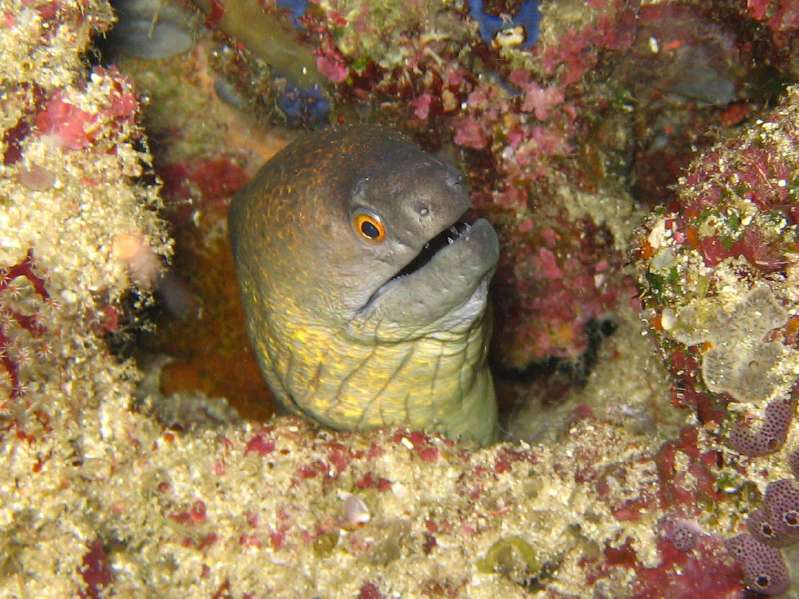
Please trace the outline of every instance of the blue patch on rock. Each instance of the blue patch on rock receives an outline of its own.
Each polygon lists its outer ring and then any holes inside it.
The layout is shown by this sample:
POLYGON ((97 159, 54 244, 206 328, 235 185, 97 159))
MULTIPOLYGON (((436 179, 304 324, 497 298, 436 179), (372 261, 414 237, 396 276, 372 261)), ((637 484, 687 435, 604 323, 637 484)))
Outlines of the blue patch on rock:
POLYGON ((308 0, 277 0, 276 4, 280 8, 289 11, 291 15, 293 26, 300 29, 302 26, 299 20, 304 14, 308 5, 308 0))
POLYGON ((538 0, 525 0, 515 15, 508 21, 496 16, 485 13, 483 0, 468 0, 470 16, 478 22, 481 37, 485 43, 490 44, 499 31, 519 26, 524 27, 526 38, 523 47, 528 49, 538 40, 541 15, 538 0))
POLYGON ((277 99, 278 105, 285 115, 289 127, 316 127, 327 123, 330 110, 330 103, 319 86, 315 85, 306 89, 301 89, 288 82, 284 90, 277 99))

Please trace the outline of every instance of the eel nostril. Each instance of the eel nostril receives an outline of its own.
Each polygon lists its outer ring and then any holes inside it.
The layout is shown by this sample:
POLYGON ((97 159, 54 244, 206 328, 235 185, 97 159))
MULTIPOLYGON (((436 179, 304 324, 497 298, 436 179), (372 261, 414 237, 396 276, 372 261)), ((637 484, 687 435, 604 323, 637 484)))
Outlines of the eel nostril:
POLYGON ((463 175, 459 172, 455 171, 455 172, 449 171, 451 172, 447 173, 446 182, 449 187, 455 188, 464 187, 465 183, 463 175))

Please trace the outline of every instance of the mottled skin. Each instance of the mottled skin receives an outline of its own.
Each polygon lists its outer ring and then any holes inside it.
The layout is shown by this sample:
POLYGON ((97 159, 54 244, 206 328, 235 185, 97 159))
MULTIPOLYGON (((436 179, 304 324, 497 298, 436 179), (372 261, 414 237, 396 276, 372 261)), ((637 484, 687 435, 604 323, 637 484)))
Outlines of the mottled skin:
POLYGON ((418 255, 428 241, 455 223, 469 207, 468 193, 458 172, 387 129, 371 127, 355 127, 327 131, 296 141, 273 158, 234 199, 228 220, 250 337, 269 386, 285 408, 337 429, 358 430, 397 423, 488 443, 496 433, 496 407, 492 378, 485 359, 491 329, 486 292, 498 258, 498 242, 493 228, 484 220, 477 221, 468 232, 436 253, 426 265, 406 276, 391 279, 418 255), (365 208, 379 215, 386 227, 386 241, 375 245, 362 237, 353 225, 353 214, 365 208))

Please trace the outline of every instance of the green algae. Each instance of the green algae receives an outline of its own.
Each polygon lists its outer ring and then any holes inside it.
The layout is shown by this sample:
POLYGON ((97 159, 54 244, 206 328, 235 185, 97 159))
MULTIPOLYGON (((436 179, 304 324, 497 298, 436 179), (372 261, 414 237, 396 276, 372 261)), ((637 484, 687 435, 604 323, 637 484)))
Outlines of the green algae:
POLYGON ((331 556, 339 541, 339 535, 338 531, 331 531, 319 535, 313 542, 313 551, 316 556, 323 559, 331 556))
POLYGON ((532 546, 519 536, 512 536, 498 541, 490 548, 483 559, 477 562, 476 566, 479 571, 486 574, 498 574, 518 584, 526 585, 532 579, 536 578, 543 570, 535 551, 532 546))

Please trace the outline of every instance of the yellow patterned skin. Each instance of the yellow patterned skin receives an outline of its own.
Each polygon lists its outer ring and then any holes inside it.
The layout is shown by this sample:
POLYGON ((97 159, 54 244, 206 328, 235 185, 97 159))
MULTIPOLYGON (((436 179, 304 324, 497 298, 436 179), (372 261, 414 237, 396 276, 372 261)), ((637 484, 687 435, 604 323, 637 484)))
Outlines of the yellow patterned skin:
POLYGON ((351 127, 331 130, 297 140, 273 158, 233 200, 229 217, 229 228, 247 321, 248 331, 267 382, 284 408, 336 429, 355 430, 401 424, 416 429, 441 431, 452 437, 468 437, 484 444, 495 438, 496 405, 491 374, 485 362, 491 326, 487 290, 498 259, 498 242, 493 228, 482 218, 470 226, 458 222, 469 207, 468 193, 458 172, 390 130, 376 127, 351 127), (384 227, 385 239, 369 239, 359 227, 358 214, 377 218, 384 227), (447 243, 445 231, 451 231, 452 243, 447 243))

